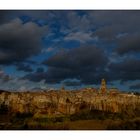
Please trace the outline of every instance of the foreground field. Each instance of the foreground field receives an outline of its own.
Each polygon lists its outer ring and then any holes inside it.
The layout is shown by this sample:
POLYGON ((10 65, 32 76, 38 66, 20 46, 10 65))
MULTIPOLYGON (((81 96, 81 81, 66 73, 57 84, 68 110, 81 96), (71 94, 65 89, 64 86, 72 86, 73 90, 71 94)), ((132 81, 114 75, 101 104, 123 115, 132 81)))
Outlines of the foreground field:
POLYGON ((140 130, 140 117, 132 116, 124 114, 112 113, 108 113, 100 111, 94 110, 93 112, 93 110, 89 112, 87 111, 82 112, 77 114, 64 116, 58 117, 51 116, 45 115, 40 115, 35 117, 31 114, 19 114, 21 113, 13 114, 9 114, 7 113, 0 115, 0 129, 3 130, 140 130))

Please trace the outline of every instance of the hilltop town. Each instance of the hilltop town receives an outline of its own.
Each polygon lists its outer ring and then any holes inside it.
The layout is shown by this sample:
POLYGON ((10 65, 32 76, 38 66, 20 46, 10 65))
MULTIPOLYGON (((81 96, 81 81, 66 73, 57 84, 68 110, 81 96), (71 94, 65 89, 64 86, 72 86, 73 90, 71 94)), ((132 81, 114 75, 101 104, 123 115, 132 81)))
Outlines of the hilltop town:
POLYGON ((6 114, 20 114, 19 116, 23 114, 33 114, 31 115, 33 119, 48 118, 59 118, 80 113, 84 111, 100 111, 104 112, 117 114, 124 113, 129 116, 133 117, 135 116, 139 117, 140 107, 140 96, 137 95, 124 93, 115 88, 109 89, 107 89, 105 80, 103 79, 102 78, 100 89, 90 88, 86 88, 79 90, 66 90, 63 88, 60 90, 52 90, 41 92, 4 92, 4 91, 0 93, 0 110, 2 114, 5 111, 9 112, 6 114))

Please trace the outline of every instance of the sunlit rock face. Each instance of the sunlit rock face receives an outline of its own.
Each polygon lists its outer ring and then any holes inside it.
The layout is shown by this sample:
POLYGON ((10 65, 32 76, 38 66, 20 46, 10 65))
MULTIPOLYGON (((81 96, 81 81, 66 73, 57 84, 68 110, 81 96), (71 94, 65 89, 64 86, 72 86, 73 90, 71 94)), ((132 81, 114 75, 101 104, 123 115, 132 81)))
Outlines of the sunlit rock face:
POLYGON ((63 90, 62 92, 60 91, 54 91, 43 93, 1 93, 0 96, 0 105, 4 104, 4 105, 8 106, 9 110, 9 112, 32 113, 37 115, 40 114, 45 114, 57 116, 62 115, 70 114, 74 114, 79 112, 83 110, 99 110, 103 111, 116 113, 121 112, 125 112, 129 110, 129 111, 140 110, 140 97, 138 96, 127 94, 119 94, 114 96, 110 95, 103 95, 95 92, 95 90, 92 91, 90 88, 90 90, 86 89, 87 90, 67 91, 63 90))

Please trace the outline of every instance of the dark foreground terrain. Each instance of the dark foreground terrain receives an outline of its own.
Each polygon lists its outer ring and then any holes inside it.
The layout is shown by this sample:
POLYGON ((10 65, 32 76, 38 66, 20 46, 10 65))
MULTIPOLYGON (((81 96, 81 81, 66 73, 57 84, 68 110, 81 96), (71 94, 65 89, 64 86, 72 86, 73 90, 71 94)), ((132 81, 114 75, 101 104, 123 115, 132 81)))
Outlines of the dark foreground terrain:
POLYGON ((3 130, 140 130, 140 117, 134 116, 139 114, 125 114, 125 112, 121 114, 117 113, 109 113, 101 111, 93 110, 89 111, 85 110, 77 114, 69 115, 58 117, 49 116, 44 114, 44 115, 33 117, 33 115, 31 114, 20 113, 12 114, 7 114, 9 113, 5 111, 7 110, 1 110, 0 121, 0 129, 3 130))

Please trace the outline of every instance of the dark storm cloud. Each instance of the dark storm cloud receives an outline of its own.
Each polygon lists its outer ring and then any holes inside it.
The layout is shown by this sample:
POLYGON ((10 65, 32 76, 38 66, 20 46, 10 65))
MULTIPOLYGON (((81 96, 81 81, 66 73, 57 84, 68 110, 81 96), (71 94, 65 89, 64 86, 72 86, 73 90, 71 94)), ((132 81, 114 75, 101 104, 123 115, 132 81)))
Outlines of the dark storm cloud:
POLYGON ((91 66, 96 70, 96 68, 100 67, 100 65, 104 65, 106 63, 107 59, 105 55, 103 50, 94 46, 87 46, 83 47, 80 47, 72 49, 69 52, 65 51, 59 52, 42 63, 52 67, 64 68, 73 69, 87 68, 91 66))
POLYGON ((20 11, 16 10, 0 10, 0 24, 3 24, 8 22, 13 19, 17 18, 18 14, 19 16, 20 11))
POLYGON ((140 89, 140 83, 137 84, 133 85, 132 85, 128 88, 130 89, 134 89, 132 90, 136 89, 140 89))
POLYGON ((30 65, 29 65, 22 63, 21 64, 17 64, 17 70, 20 71, 28 72, 32 72, 33 70, 30 65))
POLYGON ((22 80, 28 80, 34 82, 39 82, 46 79, 47 75, 47 73, 45 72, 40 72, 36 71, 36 72, 28 74, 21 78, 19 79, 22 80))
POLYGON ((2 24, 8 22, 12 19, 19 18, 23 19, 24 16, 24 18, 29 17, 30 20, 40 19, 41 18, 46 19, 48 15, 49 12, 45 10, 46 11, 42 10, 36 10, 38 11, 34 10, 0 10, 0 24, 2 24))
MULTIPOLYGON (((80 80, 84 83, 86 84, 96 82, 96 84, 99 80, 96 79, 100 78, 96 74, 97 72, 101 74, 104 70, 105 65, 107 62, 107 58, 105 54, 104 55, 104 51, 94 46, 84 46, 86 47, 81 47, 72 49, 69 51, 68 52, 66 51, 61 52, 53 56, 44 62, 45 65, 49 66, 47 73, 49 75, 49 79, 52 79, 57 81, 61 81, 68 78, 76 78, 80 80), (101 71, 101 72, 98 71, 102 70, 101 71)), ((48 79, 46 79, 46 82, 49 82, 48 79)))
POLYGON ((110 68, 114 71, 120 71, 121 73, 121 71, 136 72, 140 71, 140 60, 136 59, 130 59, 128 58, 119 63, 114 63, 110 65, 110 68))
POLYGON ((136 59, 128 59, 130 58, 126 59, 121 62, 115 63, 111 63, 109 67, 110 73, 110 79, 113 80, 118 80, 125 81, 132 80, 136 80, 140 79, 140 60, 136 59))
POLYGON ((42 63, 48 67, 46 72, 40 72, 36 71, 36 72, 25 76, 24 78, 26 78, 32 81, 40 81, 44 79, 46 83, 59 83, 64 80, 70 78, 76 78, 80 80, 84 83, 86 84, 89 83, 95 83, 99 82, 100 79, 97 79, 104 74, 101 72, 103 72, 108 59, 103 50, 94 46, 84 46, 86 47, 81 47, 72 49, 69 51, 64 51, 60 52, 55 55, 51 57, 47 60, 42 63), (97 73, 98 71, 98 75, 97 73))
POLYGON ((117 37, 126 34, 135 34, 140 32, 140 27, 139 29, 140 21, 140 11, 90 11, 92 12, 88 12, 89 18, 90 18, 92 22, 91 22, 95 27, 96 25, 95 31, 93 33, 93 37, 98 36, 99 39, 105 41, 107 41, 109 43, 111 42, 116 43, 117 41, 117 37))
POLYGON ((28 74, 21 78, 22 79, 26 80, 27 79, 34 82, 39 82, 43 80, 45 80, 46 83, 55 84, 55 83, 59 83, 64 80, 68 78, 69 77, 73 78, 77 76, 78 73, 75 72, 69 69, 61 68, 53 67, 49 67, 47 70, 47 71, 38 70, 38 68, 36 72, 35 72, 28 74))
POLYGON ((34 82, 39 82, 46 79, 47 74, 46 73, 42 67, 38 67, 40 68, 37 68, 35 72, 30 73, 21 78, 22 80, 26 80, 27 79, 34 82))
POLYGON ((51 67, 48 67, 48 69, 46 73, 46 77, 45 82, 48 83, 54 84, 55 83, 59 83, 64 80, 68 78, 73 78, 77 77, 79 73, 78 72, 76 69, 75 71, 67 68, 51 67))
POLYGON ((7 21, 8 19, 7 14, 8 16, 9 12, 10 11, 0 10, 0 24, 1 24, 7 21))
POLYGON ((118 40, 118 46, 120 46, 116 49, 117 53, 122 55, 130 52, 132 53, 135 52, 140 52, 140 34, 129 34, 131 35, 127 35, 123 37, 118 40))
POLYGON ((44 72, 44 69, 42 67, 38 67, 40 68, 37 68, 36 72, 44 72))
POLYGON ((66 86, 81 86, 83 84, 79 81, 78 81, 66 80, 68 81, 65 81, 62 83, 66 86))
POLYGON ((12 77, 4 72, 3 70, 0 70, 0 81, 3 83, 5 83, 13 79, 12 78, 12 77))
POLYGON ((17 19, 13 20, 8 23, 7 23, 0 25, 0 64, 12 64, 15 62, 20 62, 34 55, 38 54, 41 50, 41 38, 44 32, 45 27, 42 28, 31 22, 25 23, 27 24, 22 24, 21 20, 17 19))

